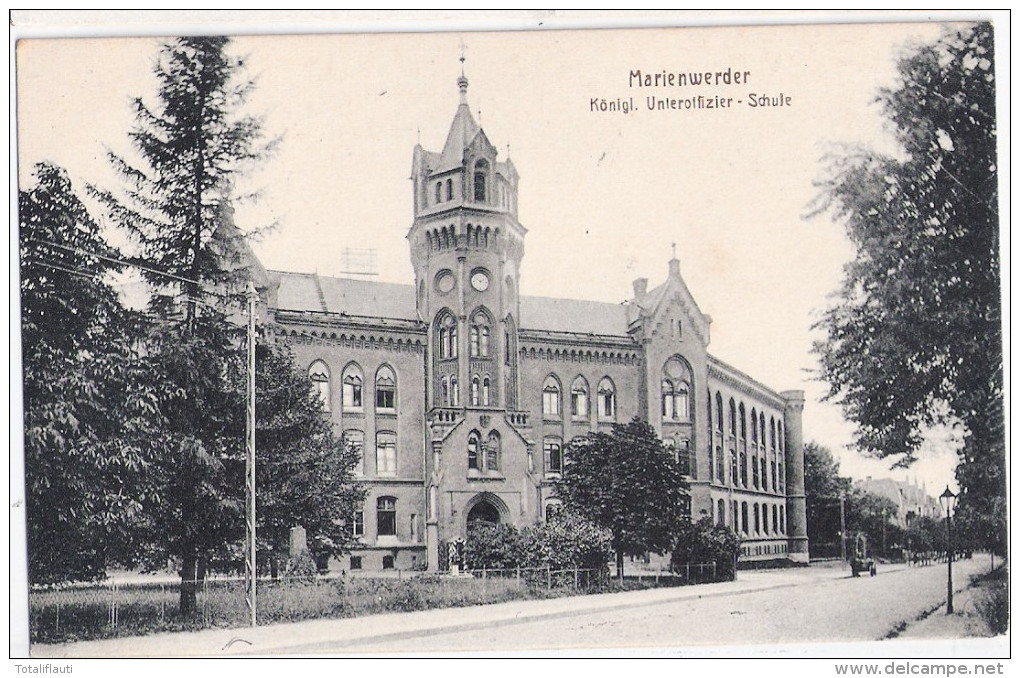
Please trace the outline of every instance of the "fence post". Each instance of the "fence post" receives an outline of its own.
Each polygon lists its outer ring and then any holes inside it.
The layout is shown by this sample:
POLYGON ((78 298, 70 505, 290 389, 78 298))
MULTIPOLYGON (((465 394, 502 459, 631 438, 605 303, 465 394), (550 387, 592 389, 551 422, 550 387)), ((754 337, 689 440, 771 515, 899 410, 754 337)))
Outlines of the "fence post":
POLYGON ((655 582, 657 584, 659 584, 662 570, 662 566, 660 562, 658 571, 656 575, 655 582))

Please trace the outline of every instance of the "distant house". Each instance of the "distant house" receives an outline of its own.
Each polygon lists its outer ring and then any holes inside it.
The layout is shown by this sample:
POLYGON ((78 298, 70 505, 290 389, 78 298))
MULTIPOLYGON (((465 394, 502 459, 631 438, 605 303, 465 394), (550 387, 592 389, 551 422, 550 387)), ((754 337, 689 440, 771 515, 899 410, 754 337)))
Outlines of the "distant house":
POLYGON ((924 516, 942 518, 942 512, 938 500, 928 495, 926 489, 923 485, 919 487, 916 482, 910 483, 887 478, 873 478, 869 476, 864 480, 856 481, 855 486, 864 491, 887 498, 895 503, 898 512, 894 518, 896 523, 903 528, 908 528, 916 518, 924 516))

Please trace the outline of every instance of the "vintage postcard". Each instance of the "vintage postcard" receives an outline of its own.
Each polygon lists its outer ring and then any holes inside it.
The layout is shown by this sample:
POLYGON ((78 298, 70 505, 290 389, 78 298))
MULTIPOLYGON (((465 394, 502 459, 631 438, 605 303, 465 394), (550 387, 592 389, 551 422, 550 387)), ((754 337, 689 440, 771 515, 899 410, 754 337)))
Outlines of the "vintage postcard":
POLYGON ((20 304, 22 390, 12 443, 12 558, 26 579, 12 606, 12 645, 51 673, 78 657, 484 655, 816 658, 840 672, 925 673, 943 658, 989 664, 1009 656, 1004 535, 1006 502, 1002 429, 963 414, 973 401, 1003 406, 997 141, 1009 71, 994 50, 1008 41, 1008 21, 982 14, 858 16, 639 14, 382 15, 311 13, 254 25, 227 11, 184 26, 102 15, 70 27, 63 16, 15 16, 12 247, 20 304), (958 359, 989 373, 978 395, 950 363, 958 359), (978 439, 993 441, 986 456, 971 452, 978 439))

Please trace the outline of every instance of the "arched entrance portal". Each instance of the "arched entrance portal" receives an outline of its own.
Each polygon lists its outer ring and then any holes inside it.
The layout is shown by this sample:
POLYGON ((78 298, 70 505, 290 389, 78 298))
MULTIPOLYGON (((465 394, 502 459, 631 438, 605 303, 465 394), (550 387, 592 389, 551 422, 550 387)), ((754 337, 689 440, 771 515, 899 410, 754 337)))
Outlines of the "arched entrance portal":
POLYGON ((468 533, 476 527, 486 525, 497 525, 506 521, 507 515, 506 507, 499 498, 489 493, 483 493, 475 497, 470 504, 467 514, 466 525, 468 533))

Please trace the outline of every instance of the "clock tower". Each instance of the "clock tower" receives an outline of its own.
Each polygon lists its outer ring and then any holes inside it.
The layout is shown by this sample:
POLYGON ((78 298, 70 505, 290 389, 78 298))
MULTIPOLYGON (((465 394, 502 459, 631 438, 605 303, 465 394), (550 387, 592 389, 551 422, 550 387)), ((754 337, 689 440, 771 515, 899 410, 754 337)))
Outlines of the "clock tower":
POLYGON ((462 536, 474 520, 520 524, 535 520, 535 507, 521 496, 533 494, 531 448, 525 415, 518 413, 519 385, 518 325, 520 309, 518 280, 526 230, 517 220, 518 175, 510 159, 500 160, 496 149, 470 113, 467 101, 468 80, 462 73, 457 82, 460 100, 442 151, 435 153, 415 145, 412 168, 414 221, 407 235, 415 277, 417 314, 428 326, 428 358, 426 362, 426 405, 431 452, 428 462, 428 533, 430 554, 439 541, 462 536))

